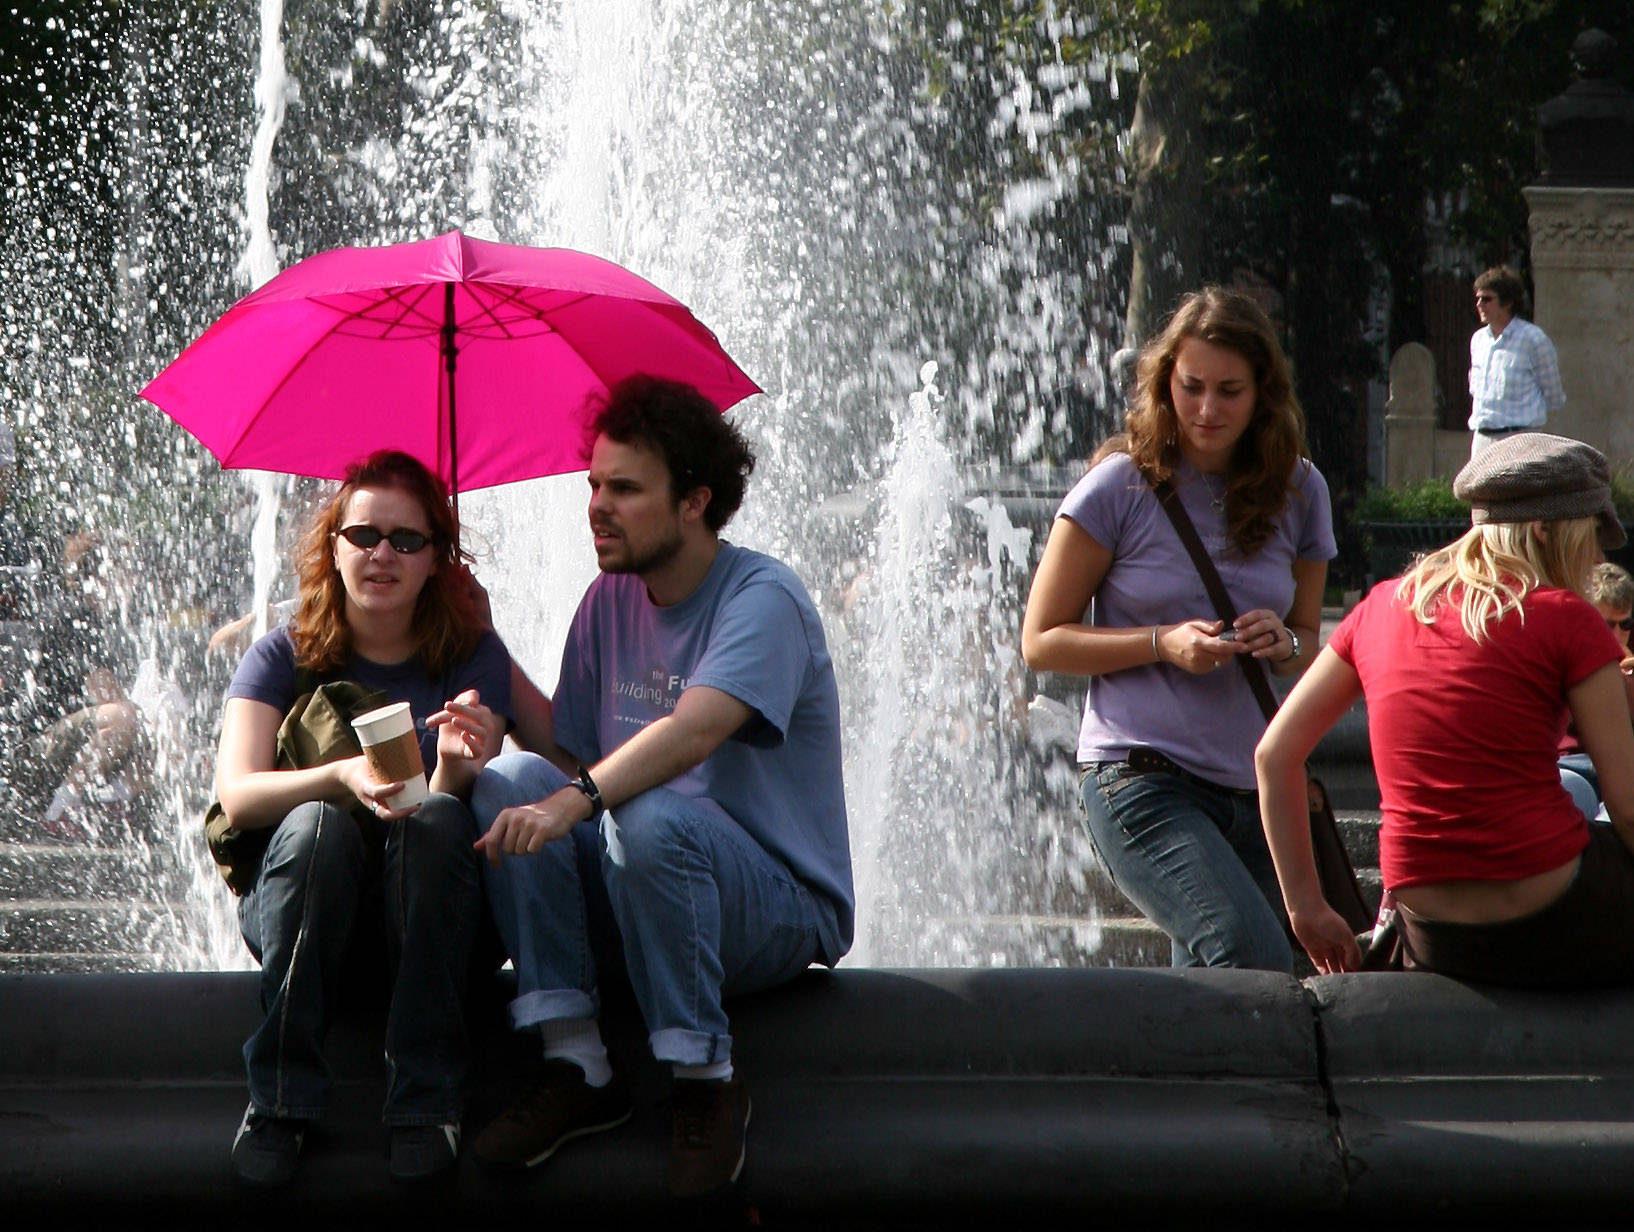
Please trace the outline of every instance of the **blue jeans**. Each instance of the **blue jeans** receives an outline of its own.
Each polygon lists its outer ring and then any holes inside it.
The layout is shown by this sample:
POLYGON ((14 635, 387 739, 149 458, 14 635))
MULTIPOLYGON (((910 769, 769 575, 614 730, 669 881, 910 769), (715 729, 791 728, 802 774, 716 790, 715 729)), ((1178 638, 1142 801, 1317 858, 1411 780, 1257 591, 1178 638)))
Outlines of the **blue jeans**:
POLYGON ((1572 753, 1559 756, 1558 767, 1561 783, 1581 812, 1591 820, 1596 818, 1600 810, 1598 775, 1588 755, 1584 753, 1572 753))
MULTIPOLYGON (((732 1044, 721 997, 766 989, 795 977, 815 960, 826 906, 716 804, 659 786, 605 812, 601 824, 582 823, 570 835, 526 856, 503 856, 499 868, 483 863, 484 882, 497 925, 518 975, 518 996, 509 1009, 518 1030, 552 1019, 594 1017, 600 1008, 592 930, 612 927, 621 939, 626 966, 657 1060, 695 1066, 729 1059, 732 1044), (602 901, 611 909, 609 921, 595 907, 602 901)), ((472 793, 472 810, 484 830, 504 808, 540 800, 565 786, 568 780, 555 766, 530 753, 498 757, 483 771, 472 793)))
POLYGON ((333 1082, 321 1048, 341 984, 361 904, 383 906, 387 970, 392 976, 385 1045, 389 1084, 382 1117, 387 1125, 425 1125, 459 1121, 469 1052, 463 1011, 469 958, 481 910, 481 885, 471 841, 472 819, 465 805, 449 795, 433 794, 412 816, 386 826, 384 849, 371 852, 355 818, 333 805, 313 801, 291 810, 272 836, 251 892, 238 902, 243 938, 262 966, 261 1001, 267 1017, 243 1047, 253 1107, 263 1115, 311 1119, 324 1115, 333 1082))
POLYGON ((1122 762, 1098 763, 1081 780, 1087 830, 1099 861, 1119 890, 1170 936, 1173 966, 1218 966, 1291 972, 1292 956, 1279 911, 1280 892, 1261 824, 1256 795, 1203 784, 1166 773, 1138 773, 1122 762))

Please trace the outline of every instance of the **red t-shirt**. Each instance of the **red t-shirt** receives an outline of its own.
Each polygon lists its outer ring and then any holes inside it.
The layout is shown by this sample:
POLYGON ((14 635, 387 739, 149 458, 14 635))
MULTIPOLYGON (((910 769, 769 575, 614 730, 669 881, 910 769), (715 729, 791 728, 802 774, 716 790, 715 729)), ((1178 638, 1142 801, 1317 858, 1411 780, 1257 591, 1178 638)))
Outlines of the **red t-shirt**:
POLYGON ((1552 587, 1533 590, 1521 608, 1492 623, 1479 645, 1464 633, 1456 606, 1444 602, 1433 625, 1423 625, 1393 597, 1399 578, 1381 583, 1346 617, 1327 644, 1357 671, 1364 689, 1373 762, 1381 796, 1380 867, 1389 889, 1453 880, 1513 880, 1561 866, 1582 850, 1589 840, 1585 820, 1559 782, 1555 753, 1567 721, 1566 692, 1594 672, 1621 659, 1621 648, 1595 609, 1579 595, 1552 587))

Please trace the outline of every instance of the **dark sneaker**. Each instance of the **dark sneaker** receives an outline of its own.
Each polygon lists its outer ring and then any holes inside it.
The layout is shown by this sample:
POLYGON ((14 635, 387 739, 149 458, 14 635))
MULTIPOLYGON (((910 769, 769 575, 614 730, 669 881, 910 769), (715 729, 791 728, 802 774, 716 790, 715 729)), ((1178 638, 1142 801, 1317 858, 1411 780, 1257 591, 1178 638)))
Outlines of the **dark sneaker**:
POLYGON ((739 1075, 727 1080, 676 1079, 674 1083, 672 1140, 669 1162, 669 1189, 678 1197, 698 1197, 736 1182, 745 1159, 745 1138, 752 1103, 739 1075))
POLYGON ((307 1125, 306 1121, 267 1116, 257 1113, 252 1106, 247 1109, 234 1141, 231 1154, 234 1171, 239 1178, 253 1184, 272 1186, 286 1184, 294 1177, 307 1125))
POLYGON ((558 1058, 545 1060, 539 1079, 520 1101, 489 1124, 472 1143, 471 1154, 482 1165, 495 1168, 525 1168, 540 1164, 568 1139, 616 1127, 629 1119, 633 1111, 628 1091, 617 1075, 604 1087, 590 1087, 581 1068, 572 1062, 558 1058))
POLYGON ((458 1124, 447 1123, 435 1125, 413 1126, 394 1126, 390 1128, 390 1173, 397 1180, 412 1181, 432 1176, 453 1166, 458 1159, 460 1131, 458 1124))

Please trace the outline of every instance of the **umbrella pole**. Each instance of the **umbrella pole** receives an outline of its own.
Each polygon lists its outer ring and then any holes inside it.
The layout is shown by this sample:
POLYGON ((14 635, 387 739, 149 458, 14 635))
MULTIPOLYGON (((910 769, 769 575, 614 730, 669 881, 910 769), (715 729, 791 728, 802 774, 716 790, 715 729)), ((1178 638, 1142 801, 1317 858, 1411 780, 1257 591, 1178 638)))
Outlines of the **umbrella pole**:
POLYGON ((457 440, 457 426, 455 396, 455 377, 457 354, 454 302, 456 290, 452 281, 445 284, 444 320, 441 332, 441 348, 446 376, 450 466, 449 479, 451 508, 457 535, 459 528, 457 440))

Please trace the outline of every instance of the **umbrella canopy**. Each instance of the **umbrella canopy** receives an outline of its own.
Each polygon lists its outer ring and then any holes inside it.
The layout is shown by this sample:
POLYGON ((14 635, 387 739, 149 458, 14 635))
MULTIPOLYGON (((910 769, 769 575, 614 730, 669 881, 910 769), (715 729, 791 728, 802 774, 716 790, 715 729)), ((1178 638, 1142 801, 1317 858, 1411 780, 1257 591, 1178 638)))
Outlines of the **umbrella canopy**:
POLYGON ((583 468, 585 409, 590 398, 636 372, 687 381, 723 410, 759 389, 680 302, 615 263, 574 251, 503 245, 450 234, 388 247, 336 249, 302 260, 238 302, 143 389, 142 394, 196 436, 224 465, 339 479, 349 463, 379 448, 403 449, 437 472, 455 493, 583 468))

